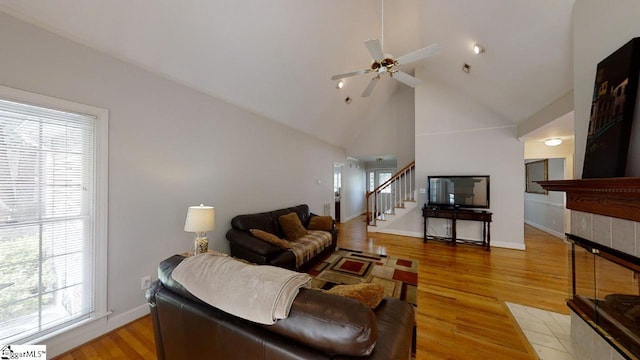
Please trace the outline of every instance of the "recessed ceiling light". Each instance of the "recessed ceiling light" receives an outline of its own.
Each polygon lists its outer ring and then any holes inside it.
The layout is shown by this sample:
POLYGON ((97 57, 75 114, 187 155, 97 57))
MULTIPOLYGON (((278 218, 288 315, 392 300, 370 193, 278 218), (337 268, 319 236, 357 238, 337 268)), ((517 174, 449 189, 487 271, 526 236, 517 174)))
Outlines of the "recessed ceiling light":
POLYGON ((339 81, 338 81, 336 86, 338 90, 339 89, 342 89, 344 86, 344 82, 345 81, 341 80, 339 81))
POLYGON ((479 44, 475 43, 473 47, 473 50, 475 54, 480 54, 485 52, 485 51, 484 47, 479 44))
POLYGON ((558 138, 553 138, 549 139, 546 139, 543 143, 547 146, 553 147, 551 146, 557 146, 561 144, 562 143, 562 139, 558 138))

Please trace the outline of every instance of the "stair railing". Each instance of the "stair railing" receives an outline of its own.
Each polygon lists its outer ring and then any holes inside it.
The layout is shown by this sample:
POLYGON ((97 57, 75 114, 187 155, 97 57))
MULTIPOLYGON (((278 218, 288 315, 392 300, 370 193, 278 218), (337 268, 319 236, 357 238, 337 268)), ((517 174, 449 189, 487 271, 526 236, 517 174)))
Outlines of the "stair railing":
POLYGON ((404 207, 405 201, 415 201, 415 160, 396 173, 389 179, 374 189, 373 191, 367 192, 366 197, 367 210, 366 217, 367 225, 375 226, 378 220, 384 220, 386 215, 391 214, 395 214, 395 209, 404 207))

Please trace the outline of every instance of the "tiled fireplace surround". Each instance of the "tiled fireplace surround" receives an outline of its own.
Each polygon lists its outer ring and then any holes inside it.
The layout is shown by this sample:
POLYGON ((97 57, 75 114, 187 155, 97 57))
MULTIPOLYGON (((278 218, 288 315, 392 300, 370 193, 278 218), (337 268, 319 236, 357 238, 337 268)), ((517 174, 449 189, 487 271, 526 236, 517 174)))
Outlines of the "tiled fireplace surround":
POLYGON ((571 233, 578 236, 637 257, 640 257, 640 223, 628 220, 573 210, 571 212, 571 233))
MULTIPOLYGON (((571 210, 571 233, 580 237, 635 256, 640 257, 640 222, 637 222, 595 214, 571 210)), ((575 359, 594 360, 621 360, 626 358, 621 355, 583 320, 571 311, 571 337, 574 344, 575 359)))
MULTIPOLYGON (((618 178, 616 179, 598 179, 551 181, 541 182, 544 188, 551 191, 564 191, 567 195, 567 208, 571 210, 571 234, 640 258, 640 178, 618 178)), ((571 336, 574 346, 574 355, 576 359, 595 360, 621 360, 627 358, 622 355, 588 324, 571 310, 571 336)))

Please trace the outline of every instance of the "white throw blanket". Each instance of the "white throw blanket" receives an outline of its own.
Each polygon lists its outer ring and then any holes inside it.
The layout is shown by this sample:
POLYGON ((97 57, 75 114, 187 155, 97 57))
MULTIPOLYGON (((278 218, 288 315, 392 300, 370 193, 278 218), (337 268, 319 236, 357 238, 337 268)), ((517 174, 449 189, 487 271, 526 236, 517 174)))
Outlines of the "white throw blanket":
POLYGON ((292 303, 301 287, 309 287, 311 279, 309 275, 271 266, 248 265, 229 257, 212 255, 207 253, 186 258, 173 270, 172 277, 186 288, 189 292, 203 301, 230 314, 258 323, 270 325, 274 324, 277 319, 287 318, 292 303))

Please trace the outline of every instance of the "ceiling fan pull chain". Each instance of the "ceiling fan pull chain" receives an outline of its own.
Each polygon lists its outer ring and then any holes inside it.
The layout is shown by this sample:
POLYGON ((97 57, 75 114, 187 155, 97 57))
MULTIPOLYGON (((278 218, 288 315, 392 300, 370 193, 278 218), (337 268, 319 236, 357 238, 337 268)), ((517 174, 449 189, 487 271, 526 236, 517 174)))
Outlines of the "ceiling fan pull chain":
POLYGON ((381 0, 382 7, 381 8, 381 47, 383 50, 384 52, 384 0, 381 0))

